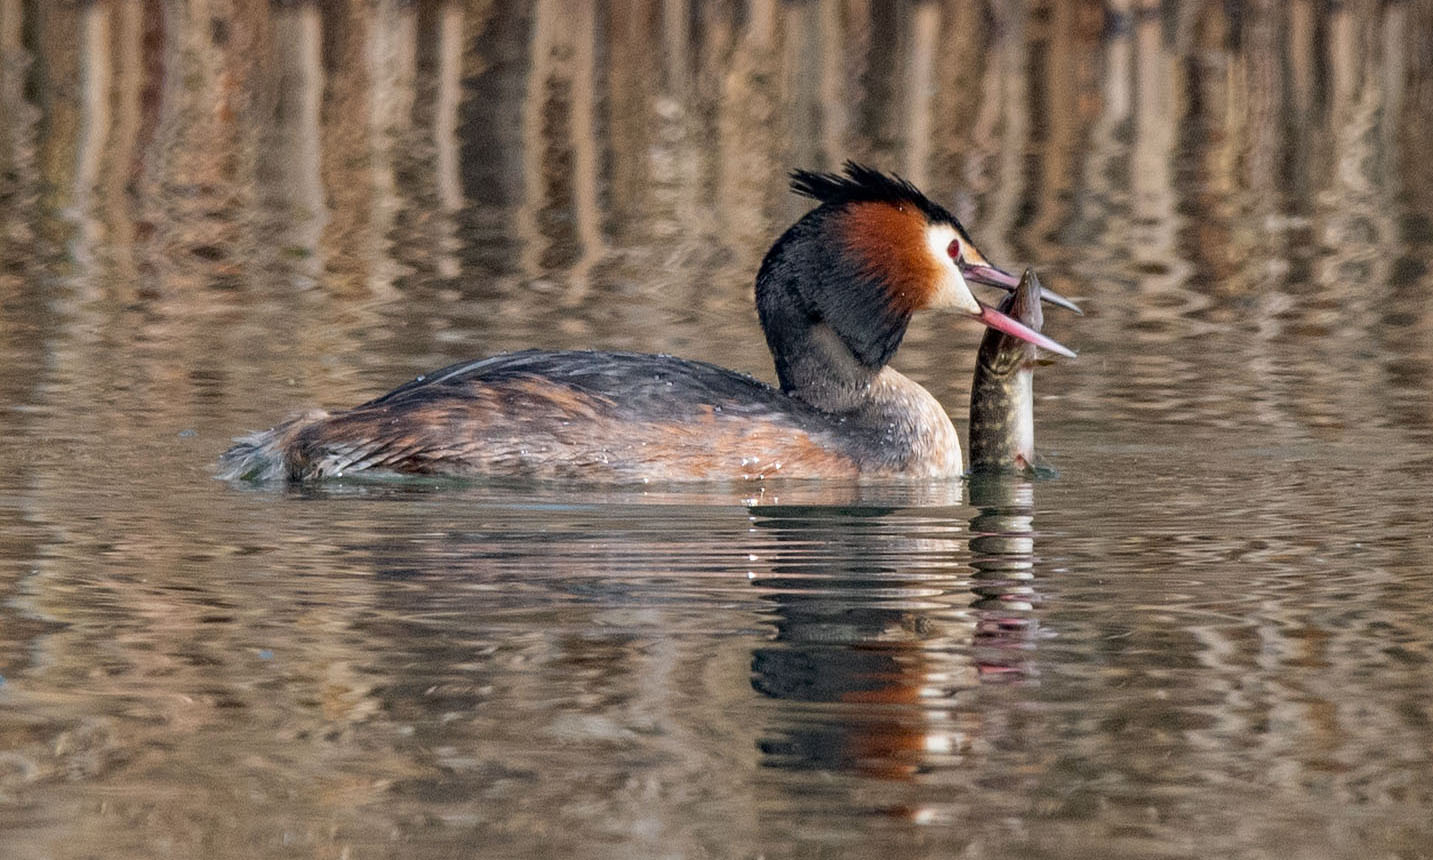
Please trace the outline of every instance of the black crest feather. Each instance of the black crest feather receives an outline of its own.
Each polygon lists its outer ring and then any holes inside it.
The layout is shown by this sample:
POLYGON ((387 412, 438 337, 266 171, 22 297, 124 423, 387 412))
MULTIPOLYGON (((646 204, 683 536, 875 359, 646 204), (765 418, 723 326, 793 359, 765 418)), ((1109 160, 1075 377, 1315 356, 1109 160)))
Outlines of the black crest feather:
POLYGON ((837 206, 866 202, 883 202, 895 205, 906 204, 915 206, 933 223, 959 224, 950 212, 930 199, 910 182, 896 174, 888 174, 853 161, 846 161, 842 173, 821 172, 798 169, 791 172, 791 188, 797 194, 815 199, 821 203, 837 206))

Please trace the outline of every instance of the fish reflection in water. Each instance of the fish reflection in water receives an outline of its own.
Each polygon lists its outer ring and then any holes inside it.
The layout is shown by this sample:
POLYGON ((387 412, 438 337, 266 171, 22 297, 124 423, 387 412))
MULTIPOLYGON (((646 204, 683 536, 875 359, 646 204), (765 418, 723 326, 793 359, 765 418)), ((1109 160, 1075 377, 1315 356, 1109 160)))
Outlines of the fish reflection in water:
POLYGON ((970 604, 975 611, 975 656, 982 680, 1020 680, 1033 675, 1033 650, 1040 631, 1036 611, 1040 603, 1035 574, 1034 483, 1026 478, 1007 474, 973 476, 969 482, 970 502, 977 510, 970 522, 970 564, 974 571, 971 588, 977 598, 970 604))
POLYGON ((969 547, 974 575, 960 561, 961 523, 947 515, 925 520, 900 509, 759 509, 757 522, 792 548, 754 583, 770 591, 775 640, 752 654, 753 688, 782 705, 759 741, 765 766, 780 768, 842 771, 883 779, 905 780, 932 768, 955 766, 986 743, 983 715, 968 696, 980 683, 1028 678, 1036 639, 1033 538, 1033 483, 1011 474, 975 481, 970 488, 978 510, 970 523, 969 547))

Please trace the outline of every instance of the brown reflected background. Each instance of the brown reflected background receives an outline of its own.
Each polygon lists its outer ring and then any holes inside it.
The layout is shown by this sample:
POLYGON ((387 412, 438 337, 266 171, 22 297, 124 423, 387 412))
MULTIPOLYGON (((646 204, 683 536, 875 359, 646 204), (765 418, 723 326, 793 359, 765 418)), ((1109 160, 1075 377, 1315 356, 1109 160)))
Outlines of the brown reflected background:
MULTIPOLYGON (((1428 856, 1433 845, 1433 592, 1428 495, 1433 477, 1433 20, 1430 0, 1347 2, 843 2, 256 0, 0 0, 0 843, 8 857, 742 856, 1249 857, 1428 856), (1081 300, 1087 314, 1047 313, 1047 330, 1082 354, 1036 373, 1038 444, 1059 478, 997 487, 781 487, 652 491, 375 484, 290 491, 220 485, 209 476, 229 438, 307 406, 354 404, 446 362, 529 346, 667 351, 773 377, 750 297, 761 254, 806 204, 785 190, 791 167, 835 167, 848 158, 901 172, 960 215, 987 256, 1081 300)), ((947 317, 917 321, 895 363, 940 396, 962 430, 977 330, 947 317)))
MULTIPOLYGON (((258 359, 233 368, 240 411, 264 382, 304 371, 358 337, 397 347, 406 365, 535 342, 673 350, 768 369, 748 304, 753 270, 775 233, 803 208, 784 188, 788 169, 857 159, 900 171, 965 217, 989 256, 1010 266, 1036 265, 1056 289, 1087 299, 1089 319, 1059 321, 1057 334, 1096 354, 1057 373, 1059 386, 1079 393, 1070 417, 1125 416, 1218 423, 1236 416, 1204 405, 1238 392, 1247 416, 1278 428, 1349 429, 1343 415, 1429 431, 1429 248, 1433 177, 1419 151, 1433 110, 1433 10, 1428 3, 636 3, 45 3, 5 0, 0 10, 5 296, 33 303, 37 266, 81 316, 106 303, 142 309, 157 338, 182 337, 258 359), (1211 362, 1208 338, 1223 336, 1239 347, 1237 360, 1211 362), (1099 356, 1133 344, 1118 375, 1100 368, 1099 356), (325 325, 290 306, 300 290, 325 325)), ((942 387, 973 331, 919 325, 901 363, 942 387)), ((293 401, 342 402, 327 378, 311 380, 293 401)), ((402 377, 391 356, 375 357, 376 386, 402 377)))

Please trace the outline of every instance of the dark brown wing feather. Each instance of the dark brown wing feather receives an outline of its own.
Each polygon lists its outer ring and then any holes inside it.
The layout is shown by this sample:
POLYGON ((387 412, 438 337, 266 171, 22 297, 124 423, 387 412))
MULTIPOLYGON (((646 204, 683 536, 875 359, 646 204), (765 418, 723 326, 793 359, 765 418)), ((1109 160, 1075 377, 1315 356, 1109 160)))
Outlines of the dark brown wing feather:
POLYGON ((454 365, 421 377, 359 407, 308 424, 293 435, 286 457, 290 477, 315 477, 375 468, 418 473, 543 477, 601 476, 622 478, 719 479, 784 474, 817 476, 854 475, 860 470, 833 427, 840 420, 808 407, 754 378, 705 363, 664 356, 623 353, 525 351, 454 365))

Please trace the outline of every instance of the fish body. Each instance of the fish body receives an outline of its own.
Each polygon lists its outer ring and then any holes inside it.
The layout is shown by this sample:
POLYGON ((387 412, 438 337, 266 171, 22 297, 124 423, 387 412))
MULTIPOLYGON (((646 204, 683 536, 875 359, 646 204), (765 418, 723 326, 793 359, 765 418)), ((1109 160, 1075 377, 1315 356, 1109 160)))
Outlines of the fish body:
MULTIPOLYGON (((1034 471, 1033 373, 1037 359, 1036 347, 999 331, 989 330, 983 339, 978 352, 971 393, 969 428, 970 471, 1034 471)), ((1001 302, 999 310, 1036 331, 1042 327, 1041 286, 1033 270, 1026 269, 1018 287, 1001 302)))

